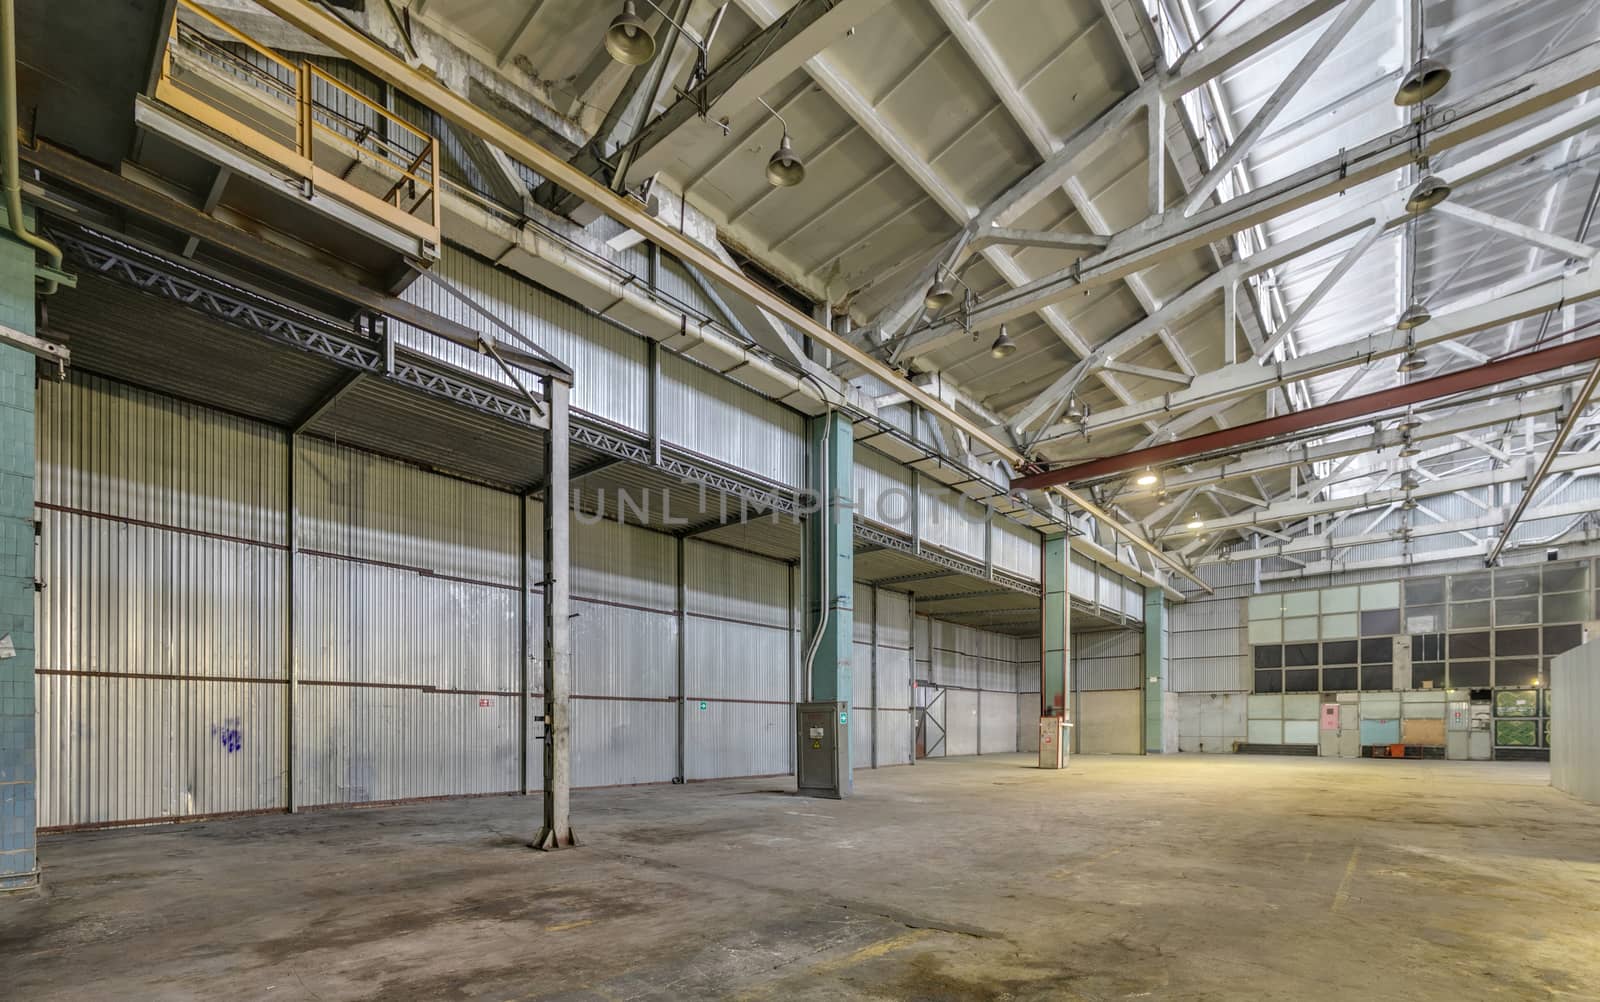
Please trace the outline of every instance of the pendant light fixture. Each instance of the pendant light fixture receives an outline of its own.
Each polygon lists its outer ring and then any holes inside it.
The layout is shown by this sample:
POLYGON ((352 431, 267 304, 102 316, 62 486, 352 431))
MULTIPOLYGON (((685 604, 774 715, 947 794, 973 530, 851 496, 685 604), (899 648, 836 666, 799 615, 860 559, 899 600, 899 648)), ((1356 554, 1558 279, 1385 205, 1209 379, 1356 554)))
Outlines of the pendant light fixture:
POLYGON ((1010 338, 1006 324, 1000 326, 999 333, 990 350, 991 357, 998 359, 1003 359, 1015 353, 1018 345, 1010 338))
POLYGON ((1423 103, 1437 94, 1446 86, 1451 77, 1451 71, 1443 62, 1426 56, 1425 31, 1425 14, 1423 0, 1417 0, 1414 13, 1418 30, 1418 49, 1415 60, 1404 76, 1393 98, 1395 106, 1408 107, 1423 103))
POLYGON ((1088 407, 1074 394, 1069 397, 1064 410, 1064 416, 1067 420, 1080 425, 1086 420, 1089 414, 1088 407))
POLYGON ((1136 485, 1143 487, 1149 487, 1154 486, 1159 483, 1160 479, 1159 475, 1153 469, 1147 467, 1135 480, 1136 485))
POLYGON ((1421 178, 1408 197, 1405 207, 1408 213, 1416 214, 1427 211, 1444 202, 1450 196, 1452 189, 1450 185, 1436 175, 1429 174, 1421 178))
POLYGON ((798 186, 805 179, 805 168, 802 158, 794 151, 789 129, 784 118, 763 99, 757 99, 780 124, 784 130, 778 147, 769 160, 766 170, 766 176, 770 186, 784 188, 798 186))
POLYGON ((1431 314, 1423 303, 1413 300, 1401 315, 1396 324, 1396 329, 1404 331, 1412 330, 1423 325, 1431 320, 1431 314))
POLYGON ((936 277, 935 281, 925 296, 925 305, 929 312, 937 314, 955 302, 957 295, 953 282, 949 276, 936 277))
POLYGON ((1192 531, 1203 530, 1205 523, 1197 511, 1192 518, 1187 524, 1187 528, 1192 531))
POLYGON ((635 0, 624 0, 622 11, 609 25, 604 36, 605 48, 615 61, 628 65, 642 65, 650 61, 655 52, 655 43, 644 21, 638 14, 635 0))

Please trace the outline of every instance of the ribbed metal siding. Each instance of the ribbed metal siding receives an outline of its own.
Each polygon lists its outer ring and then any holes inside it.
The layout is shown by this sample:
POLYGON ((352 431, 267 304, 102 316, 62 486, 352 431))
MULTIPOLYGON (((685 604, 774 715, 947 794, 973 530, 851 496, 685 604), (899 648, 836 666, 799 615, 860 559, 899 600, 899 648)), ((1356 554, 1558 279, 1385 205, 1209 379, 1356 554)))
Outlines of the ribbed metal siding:
POLYGON ((1076 688, 1081 691, 1125 690, 1139 688, 1142 671, 1143 638, 1140 632, 1132 630, 1107 630, 1072 635, 1073 676, 1076 688))
POLYGON ((910 472, 897 462, 869 448, 857 446, 854 455, 855 463, 853 475, 858 517, 906 534, 911 532, 914 500, 910 489, 911 479, 910 472))
POLYGON ((686 770, 690 779, 779 774, 789 771, 793 725, 789 617, 789 566, 778 562, 691 540, 685 543, 685 675, 688 706, 685 712, 686 770))
POLYGON ((911 743, 913 721, 911 684, 913 668, 910 602, 905 594, 879 589, 875 606, 877 625, 877 658, 876 721, 879 766, 911 762, 913 749, 911 743))
POLYGON ((920 517, 920 530, 923 540, 981 560, 984 555, 987 513, 983 507, 971 499, 941 484, 922 478, 919 491, 920 517))
POLYGON ((309 805, 507 791, 517 788, 519 688, 516 498, 325 442, 302 440, 297 447, 296 487, 301 551, 297 568, 296 658, 300 677, 296 740, 298 801, 309 805))
POLYGON ((1221 599, 1217 600, 1193 600, 1173 605, 1171 614, 1170 677, 1169 689, 1176 692, 1225 692, 1249 689, 1248 650, 1244 626, 1244 599, 1221 599))
POLYGON ((787 486, 803 486, 805 473, 804 421, 799 415, 677 355, 662 355, 661 413, 663 440, 787 486))
POLYGON ((1041 563, 1041 536, 1037 531, 1018 524, 1007 518, 996 517, 993 528, 993 559, 995 566, 1020 575, 1029 580, 1038 581, 1041 563))
POLYGON ((285 450, 282 436, 267 427, 77 373, 64 383, 41 382, 37 429, 41 591, 38 630, 38 793, 40 826, 64 826, 274 808, 284 804, 282 735, 285 716, 283 612, 285 450))
POLYGON ((1097 564, 1087 558, 1072 552, 1069 563, 1068 588, 1069 594, 1090 602, 1097 601, 1099 575, 1097 564))
MULTIPOLYGON (((572 407, 642 433, 648 431, 648 347, 642 339, 619 329, 550 294, 515 275, 446 246, 435 268, 439 275, 494 316, 582 374, 573 387, 572 407)), ((402 344, 503 383, 510 383, 496 361, 475 351, 401 325, 396 336, 402 344)), ((476 312, 425 280, 412 283, 402 298, 474 329, 503 335, 476 312)))

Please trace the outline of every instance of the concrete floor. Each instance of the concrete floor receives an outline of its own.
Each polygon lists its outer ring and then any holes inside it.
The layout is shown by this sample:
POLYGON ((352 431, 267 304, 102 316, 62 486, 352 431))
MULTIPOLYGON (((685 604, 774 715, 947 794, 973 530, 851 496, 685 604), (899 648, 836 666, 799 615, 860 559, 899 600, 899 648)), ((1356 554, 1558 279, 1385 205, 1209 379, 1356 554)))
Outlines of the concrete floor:
POLYGON ((1018 755, 940 761, 858 775, 858 798, 844 803, 795 799, 774 779, 578 793, 573 806, 584 848, 546 856, 521 847, 536 822, 537 802, 499 798, 49 837, 42 844, 48 890, 35 898, 0 900, 0 951, 6 999, 60 999, 952 999, 1600 999, 1600 811, 1549 789, 1544 765, 1214 757, 1076 758, 1066 774, 1043 774, 1018 755))

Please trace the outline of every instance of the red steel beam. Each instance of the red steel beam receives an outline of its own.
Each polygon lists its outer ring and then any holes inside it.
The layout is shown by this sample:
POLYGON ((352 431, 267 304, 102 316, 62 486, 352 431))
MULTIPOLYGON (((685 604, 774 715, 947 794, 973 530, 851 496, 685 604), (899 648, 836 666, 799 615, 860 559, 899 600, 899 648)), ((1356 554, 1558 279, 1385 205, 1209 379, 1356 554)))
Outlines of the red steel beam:
POLYGON ((1015 479, 1010 483, 1013 490, 1033 490, 1056 486, 1077 484, 1129 471, 1168 465, 1192 456, 1249 446, 1298 432, 1495 385, 1515 379, 1573 365, 1600 361, 1600 335, 1499 359, 1474 367, 1357 397, 1114 456, 1110 456, 1015 479))

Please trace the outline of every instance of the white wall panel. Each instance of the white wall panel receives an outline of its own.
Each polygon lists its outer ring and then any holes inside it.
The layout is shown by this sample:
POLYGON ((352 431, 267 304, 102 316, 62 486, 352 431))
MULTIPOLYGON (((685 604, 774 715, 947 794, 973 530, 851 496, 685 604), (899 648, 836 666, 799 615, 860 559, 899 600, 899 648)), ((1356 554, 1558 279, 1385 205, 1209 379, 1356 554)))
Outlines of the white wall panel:
POLYGON ((948 756, 972 755, 978 753, 978 709, 976 692, 956 690, 949 690, 944 694, 946 734, 945 751, 948 756))
POLYGON ((752 472, 777 483, 797 487, 804 485, 805 469, 804 421, 801 416, 675 354, 662 354, 661 414, 663 439, 697 454, 752 472))

